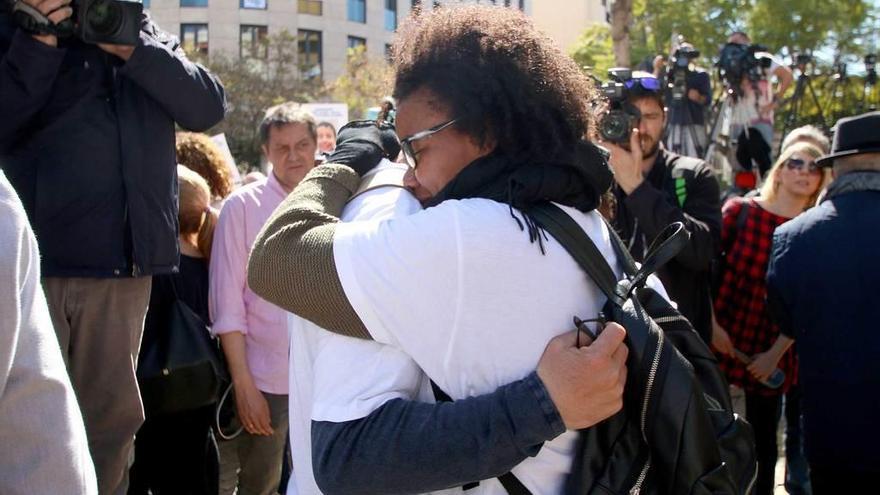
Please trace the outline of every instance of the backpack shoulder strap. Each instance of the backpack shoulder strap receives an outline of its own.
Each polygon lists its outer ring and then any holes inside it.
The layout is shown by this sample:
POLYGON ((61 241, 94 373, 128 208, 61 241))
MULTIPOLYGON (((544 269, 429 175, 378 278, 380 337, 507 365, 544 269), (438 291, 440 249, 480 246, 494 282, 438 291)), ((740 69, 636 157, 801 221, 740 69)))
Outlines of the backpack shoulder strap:
POLYGON ((641 267, 638 267, 614 229, 608 226, 610 241, 629 279, 628 283, 619 283, 612 269, 594 243, 578 224, 565 211, 547 201, 528 210, 529 216, 539 225, 554 237, 563 246, 606 296, 616 305, 622 306, 630 296, 633 289, 644 284, 649 276, 678 253, 689 242, 689 235, 681 222, 676 222, 666 227, 655 239, 649 248, 641 267))
POLYGON ((737 236, 744 228, 747 220, 750 207, 750 200, 745 198, 741 204, 740 209, 737 215, 736 222, 736 230, 737 236))
MULTIPOLYGON (((621 297, 616 290, 618 280, 613 271, 597 247, 576 221, 558 207, 548 202, 537 205, 528 210, 528 215, 563 246, 606 296, 617 304, 622 306, 626 297, 621 297)), ((616 237, 613 229, 609 228, 612 238, 616 237)))

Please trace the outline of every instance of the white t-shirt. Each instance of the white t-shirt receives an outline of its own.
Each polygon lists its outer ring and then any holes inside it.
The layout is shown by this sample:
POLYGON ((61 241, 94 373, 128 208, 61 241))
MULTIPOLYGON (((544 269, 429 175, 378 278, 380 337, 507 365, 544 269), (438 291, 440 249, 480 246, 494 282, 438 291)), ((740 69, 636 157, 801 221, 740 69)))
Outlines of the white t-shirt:
MULTIPOLYGON (((291 313, 288 317, 290 337, 290 373, 289 416, 291 445, 294 470, 286 495, 317 495, 321 493, 315 482, 311 460, 311 420, 342 422, 363 418, 389 400, 396 398, 433 402, 429 381, 411 358, 398 348, 371 341, 342 336, 327 331, 291 313)), ((369 191, 353 199, 343 211, 342 221, 378 220, 409 215, 421 210, 420 204, 406 189, 385 187, 369 191)), ((441 493, 461 493, 460 488, 441 493)), ((380 167, 394 167, 389 161, 380 167)))
POLYGON ((740 84, 742 92, 742 96, 733 108, 732 123, 742 125, 752 125, 760 123, 766 123, 772 125, 774 121, 774 110, 770 109, 761 110, 771 103, 774 97, 771 79, 776 71, 783 63, 771 53, 759 52, 755 55, 760 58, 765 58, 771 60, 768 68, 759 68, 763 78, 754 83, 745 76, 740 84))
MULTIPOLYGON (((435 402, 429 380, 413 359, 398 346, 340 336, 326 331, 294 315, 289 316, 291 350, 290 375, 290 423, 291 445, 295 470, 287 494, 311 495, 320 493, 312 475, 310 430, 311 420, 341 422, 364 418, 388 400, 399 398, 430 403, 435 402)), ((409 215, 422 209, 406 190, 392 188, 371 191, 354 199, 343 212, 343 221, 381 220, 409 215)), ((496 480, 481 481, 480 488, 469 490, 468 494, 507 494, 496 480)), ((666 293, 658 279, 652 275, 647 282, 666 298, 666 293)), ((567 325, 550 333, 555 335, 571 328, 570 318, 567 325)), ((449 494, 462 493, 460 488, 435 493, 449 494)), ((535 368, 534 364, 523 376, 535 368)), ((529 242, 517 237, 518 242, 529 242)), ((539 346, 543 351, 546 341, 539 346)))
MULTIPOLYGON (((410 216, 379 222, 357 222, 338 225, 334 241, 334 255, 341 283, 356 312, 377 341, 403 350, 454 400, 493 392, 498 387, 519 379, 534 371, 549 339, 572 328, 572 317, 595 318, 606 299, 563 248, 552 238, 544 242, 546 256, 517 225, 506 205, 482 198, 446 202, 410 216)), ((517 466, 512 472, 535 494, 560 494, 574 454, 576 432, 570 431, 545 444, 540 453, 517 466)), ((563 207, 589 235, 612 266, 617 266, 606 226, 597 212, 583 213, 563 207)), ((483 481, 472 493, 501 495, 506 493, 497 479, 483 481)))

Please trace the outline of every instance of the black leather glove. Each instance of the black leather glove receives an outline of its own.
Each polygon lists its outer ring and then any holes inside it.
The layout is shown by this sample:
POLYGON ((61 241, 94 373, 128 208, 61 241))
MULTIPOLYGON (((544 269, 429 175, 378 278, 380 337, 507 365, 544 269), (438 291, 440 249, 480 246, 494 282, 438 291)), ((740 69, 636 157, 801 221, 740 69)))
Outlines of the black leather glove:
POLYGON ((336 150, 327 158, 327 163, 336 163, 349 166, 362 176, 377 165, 383 157, 395 158, 401 149, 393 126, 387 123, 378 124, 374 121, 361 120, 349 122, 338 131, 336 150))

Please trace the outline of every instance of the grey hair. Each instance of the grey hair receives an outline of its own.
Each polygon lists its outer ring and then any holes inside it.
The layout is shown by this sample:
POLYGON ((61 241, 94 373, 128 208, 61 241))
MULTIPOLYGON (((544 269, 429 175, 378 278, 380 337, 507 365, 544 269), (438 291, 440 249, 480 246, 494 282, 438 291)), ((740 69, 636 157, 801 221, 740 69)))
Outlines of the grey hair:
POLYGON ((794 129, 784 137, 781 148, 783 151, 796 141, 808 141, 816 145, 825 154, 829 153, 831 145, 829 138, 818 128, 812 125, 805 125, 794 129))
POLYGON ((836 178, 846 173, 856 171, 880 171, 880 153, 873 152, 871 153, 863 153, 835 158, 833 162, 833 171, 836 178))
POLYGON ((290 124, 302 124, 306 125, 313 140, 317 141, 317 125, 315 120, 311 113, 306 110, 298 103, 289 101, 271 107, 267 109, 259 126, 259 133, 261 144, 265 146, 268 142, 270 130, 274 127, 279 127, 290 124))

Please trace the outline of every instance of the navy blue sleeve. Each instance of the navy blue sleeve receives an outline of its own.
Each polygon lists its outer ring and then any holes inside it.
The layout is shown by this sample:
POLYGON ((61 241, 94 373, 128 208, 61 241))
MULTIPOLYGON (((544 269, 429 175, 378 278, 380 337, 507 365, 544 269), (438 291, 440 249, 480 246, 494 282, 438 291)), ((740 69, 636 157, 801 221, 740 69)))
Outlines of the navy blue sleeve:
POLYGON ((65 50, 46 45, 14 27, 7 15, 0 14, 0 75, 0 141, 0 153, 5 152, 14 144, 19 142, 22 134, 32 120, 47 103, 52 93, 54 83, 65 55, 65 50))
POLYGON ((218 78, 201 65, 188 60, 177 39, 173 36, 159 29, 154 23, 145 18, 141 34, 140 42, 127 62, 119 70, 120 74, 132 80, 161 105, 177 124, 191 131, 204 131, 221 121, 225 115, 226 107, 226 100, 224 88, 218 78))
POLYGON ((528 457, 537 455, 545 441, 551 440, 566 430, 543 384, 535 372, 525 378, 499 388, 495 392, 454 402, 431 404, 396 399, 388 402, 365 418, 341 423, 313 421, 312 426, 312 454, 315 479, 322 492, 328 495, 341 494, 350 495, 416 493, 438 490, 462 485, 470 482, 494 478, 507 472, 528 457))
POLYGON ((766 277, 767 287, 767 300, 768 308, 773 319, 778 326, 782 334, 794 339, 796 335, 792 320, 789 303, 787 302, 785 285, 784 264, 783 255, 787 249, 787 238, 778 231, 774 233, 773 245, 766 277))

